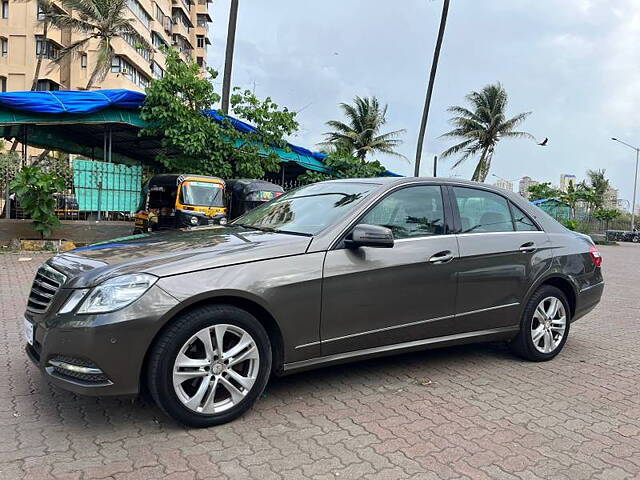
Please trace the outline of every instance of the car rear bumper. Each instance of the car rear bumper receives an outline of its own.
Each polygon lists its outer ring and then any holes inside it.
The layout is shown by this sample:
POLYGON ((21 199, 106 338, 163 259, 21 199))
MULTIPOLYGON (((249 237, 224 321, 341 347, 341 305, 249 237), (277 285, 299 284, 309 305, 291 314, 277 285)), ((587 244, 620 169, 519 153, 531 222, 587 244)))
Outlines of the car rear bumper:
POLYGON ((576 311, 572 319, 572 323, 584 316, 594 309, 600 301, 603 293, 605 285, 603 281, 582 289, 578 294, 576 300, 576 311))

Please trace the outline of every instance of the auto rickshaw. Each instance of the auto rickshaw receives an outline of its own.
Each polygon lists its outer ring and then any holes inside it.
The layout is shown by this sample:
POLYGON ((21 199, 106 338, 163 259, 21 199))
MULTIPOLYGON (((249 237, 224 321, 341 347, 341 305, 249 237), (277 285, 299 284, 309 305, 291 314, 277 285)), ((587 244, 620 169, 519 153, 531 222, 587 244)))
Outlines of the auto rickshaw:
POLYGON ((263 180, 253 179, 233 179, 226 182, 227 195, 229 210, 229 219, 234 219, 255 208, 262 204, 282 195, 285 192, 281 186, 263 180))
POLYGON ((224 225, 227 221, 227 211, 224 200, 225 182, 219 178, 209 176, 193 175, 161 174, 152 177, 143 188, 141 203, 135 217, 135 233, 184 228, 216 224, 224 225))

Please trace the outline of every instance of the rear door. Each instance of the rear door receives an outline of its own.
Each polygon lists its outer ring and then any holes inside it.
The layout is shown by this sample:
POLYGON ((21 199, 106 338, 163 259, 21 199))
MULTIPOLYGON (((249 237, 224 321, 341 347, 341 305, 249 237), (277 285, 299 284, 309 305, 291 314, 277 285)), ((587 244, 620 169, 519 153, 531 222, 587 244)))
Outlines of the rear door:
POLYGON ((412 185, 396 190, 385 196, 357 222, 385 226, 393 231, 395 239, 394 248, 379 248, 365 247, 350 249, 341 246, 327 253, 324 269, 321 334, 323 356, 449 334, 455 306, 458 249, 455 235, 448 232, 447 215, 451 216, 449 203, 445 203, 440 185, 412 185))
POLYGON ((458 327, 467 331, 473 331, 517 325, 524 296, 532 282, 550 265, 552 254, 548 237, 524 212, 504 196, 489 190, 469 187, 450 187, 453 208, 458 214, 460 232, 457 236, 460 252, 458 263, 459 287, 456 308, 458 327))

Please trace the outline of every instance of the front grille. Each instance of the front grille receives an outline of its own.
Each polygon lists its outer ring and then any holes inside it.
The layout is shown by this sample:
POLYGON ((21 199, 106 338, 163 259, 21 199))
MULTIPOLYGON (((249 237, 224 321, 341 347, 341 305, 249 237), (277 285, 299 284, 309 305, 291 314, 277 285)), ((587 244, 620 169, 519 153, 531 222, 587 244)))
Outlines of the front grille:
POLYGON ((45 264, 43 264, 38 270, 35 277, 27 304, 27 310, 37 313, 41 313, 45 312, 60 287, 66 281, 66 276, 45 264))
POLYGON ((61 355, 57 355, 50 358, 48 362, 55 375, 67 379, 77 380, 85 383, 94 384, 103 384, 110 383, 108 377, 96 365, 89 361, 84 359, 61 355))

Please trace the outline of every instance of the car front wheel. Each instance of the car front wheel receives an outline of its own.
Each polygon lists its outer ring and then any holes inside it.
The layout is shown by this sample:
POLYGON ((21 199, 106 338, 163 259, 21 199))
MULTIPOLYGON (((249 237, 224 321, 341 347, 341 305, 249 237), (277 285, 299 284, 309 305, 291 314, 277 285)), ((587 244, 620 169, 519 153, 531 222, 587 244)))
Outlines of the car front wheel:
POLYGON ((222 305, 212 305, 198 308, 176 319, 162 335, 153 348, 149 361, 148 374, 148 388, 155 402, 165 413, 184 424, 194 427, 207 427, 228 422, 238 417, 251 407, 265 388, 271 369, 271 347, 267 333, 258 320, 248 312, 232 306, 222 305))
POLYGON ((514 352, 525 359, 533 361, 545 361, 554 358, 563 348, 569 334, 570 322, 570 311, 565 294, 559 289, 550 285, 543 285, 534 294, 529 301, 524 311, 519 334, 510 344, 514 352))

